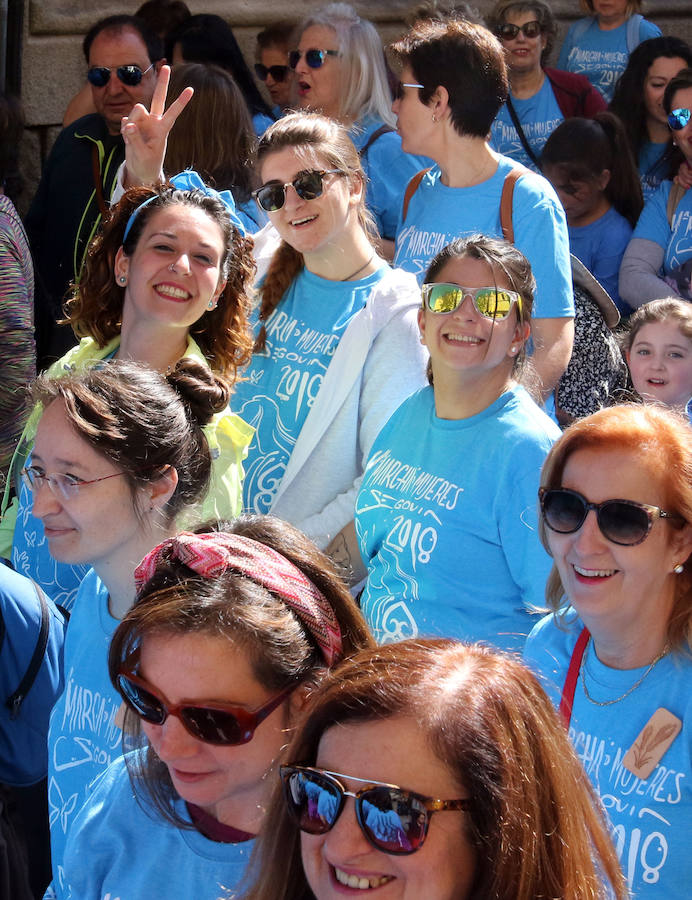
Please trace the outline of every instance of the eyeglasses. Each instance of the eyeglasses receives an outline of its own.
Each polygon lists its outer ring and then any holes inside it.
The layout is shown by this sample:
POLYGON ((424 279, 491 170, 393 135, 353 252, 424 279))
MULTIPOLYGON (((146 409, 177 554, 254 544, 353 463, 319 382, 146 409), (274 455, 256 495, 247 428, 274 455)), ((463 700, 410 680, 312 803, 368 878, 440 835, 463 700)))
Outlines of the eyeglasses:
POLYGON ((506 40, 514 40, 520 32, 527 38, 534 39, 538 37, 542 31, 542 26, 538 20, 533 20, 519 26, 511 23, 503 23, 497 28, 497 33, 500 38, 506 40))
POLYGON ((283 82, 288 76, 290 69, 288 65, 273 65, 268 67, 260 63, 256 63, 254 66, 254 70, 257 78, 262 82, 266 81, 269 74, 274 82, 283 82))
POLYGON ((326 175, 335 175, 344 176, 348 173, 334 168, 333 170, 316 170, 299 173, 292 181, 283 184, 276 182, 269 182, 253 192, 252 195, 260 207, 267 212, 273 212, 282 208, 286 199, 286 189, 292 185, 296 193, 302 200, 312 200, 321 196, 324 188, 323 180, 326 175))
POLYGON ((679 108, 672 110, 668 117, 668 123, 670 128, 675 131, 681 130, 689 123, 692 116, 692 111, 687 108, 679 108))
POLYGON ((343 810, 347 797, 354 797, 356 820, 368 842, 377 849, 392 855, 408 855, 418 850, 424 843, 433 811, 467 810, 470 805, 469 799, 442 800, 434 799, 391 785, 304 766, 281 766, 280 771, 285 799, 290 817, 301 831, 312 835, 325 834, 333 828, 343 810), (347 791, 338 778, 375 785, 355 792, 347 791))
POLYGON ((115 477, 124 476, 124 472, 113 473, 109 475, 89 480, 82 480, 70 475, 60 473, 48 474, 33 465, 22 469, 20 473, 24 484, 30 491, 35 491, 43 485, 47 485, 53 494, 65 500, 70 500, 74 498, 82 487, 100 482, 115 477))
POLYGON ((511 290, 492 287, 468 288, 449 283, 429 283, 422 286, 423 305, 434 313, 446 314, 454 311, 460 307, 466 297, 470 297, 475 309, 481 316, 493 320, 505 320, 509 315, 513 304, 516 303, 520 314, 522 309, 522 299, 520 294, 511 290))
POLYGON ((596 512, 598 527, 605 538, 613 543, 624 546, 635 546, 644 541, 651 529, 655 518, 667 518, 683 523, 682 517, 665 511, 658 507, 629 500, 613 499, 596 504, 588 502, 580 493, 567 489, 555 489, 539 488, 540 505, 545 523, 552 531, 563 534, 571 534, 577 532, 582 526, 590 509, 596 512))
POLYGON ((404 93, 404 88, 425 89, 425 86, 419 83, 406 83, 399 81, 395 89, 394 94, 394 99, 399 100, 403 99, 404 93))
MULTIPOLYGON (((124 85, 132 87, 140 84, 143 78, 153 67, 155 63, 151 63, 147 69, 143 70, 138 65, 126 65, 118 67, 115 71, 118 78, 124 85)), ((109 82, 113 69, 103 66, 96 66, 89 69, 87 73, 87 79, 94 86, 98 88, 103 88, 109 82)))
POLYGON ((219 745, 238 745, 247 743, 251 740, 258 725, 283 703, 298 685, 291 685, 258 709, 250 711, 235 705, 210 702, 202 706, 187 704, 172 704, 143 679, 129 671, 121 670, 116 679, 116 687, 126 704, 147 723, 162 726, 169 715, 178 718, 188 733, 202 742, 219 745))
POLYGON ((298 50, 289 51, 289 64, 292 69, 296 68, 302 56, 304 55, 306 63, 311 69, 319 69, 324 63, 327 56, 337 57, 341 54, 336 50, 325 50, 312 48, 304 51, 298 50))

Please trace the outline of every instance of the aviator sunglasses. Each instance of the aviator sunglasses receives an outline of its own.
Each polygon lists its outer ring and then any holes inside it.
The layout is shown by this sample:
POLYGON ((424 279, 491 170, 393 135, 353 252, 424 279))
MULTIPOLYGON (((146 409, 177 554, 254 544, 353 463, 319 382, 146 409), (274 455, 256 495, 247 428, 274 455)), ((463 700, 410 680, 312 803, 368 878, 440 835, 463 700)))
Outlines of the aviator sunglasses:
POLYGON ((429 283, 422 286, 423 305, 428 308, 431 312, 444 314, 453 312, 460 307, 466 296, 470 297, 475 309, 481 316, 493 320, 505 320, 509 315, 513 304, 516 303, 520 314, 522 309, 520 293, 511 290, 492 287, 468 288, 449 283, 429 283))
POLYGON ((519 26, 511 23, 503 23, 497 28, 497 33, 500 38, 507 40, 514 40, 520 32, 527 38, 534 39, 541 35, 542 28, 540 22, 535 19, 519 26))
POLYGON ((435 811, 466 810, 471 805, 468 799, 441 800, 430 798, 396 786, 353 777, 312 767, 296 766, 279 766, 284 795, 290 817, 301 831, 314 835, 325 834, 333 828, 343 810, 347 797, 354 798, 357 823, 370 845, 385 853, 395 855, 407 855, 418 851, 425 841, 431 816, 435 811), (347 791, 338 778, 374 785, 355 792, 347 791))
POLYGON ((689 123, 692 116, 691 110, 687 108, 679 108, 672 110, 668 117, 668 123, 670 128, 675 131, 681 130, 689 123))
MULTIPOLYGON (((145 70, 136 65, 125 65, 118 67, 115 70, 117 77, 124 85, 132 87, 140 84, 143 78, 153 67, 155 63, 151 63, 149 67, 145 70)), ((90 68, 87 73, 87 79, 94 86, 98 88, 102 88, 106 86, 110 79, 113 69, 103 66, 96 66, 90 68)))
POLYGON ((288 65, 272 65, 268 67, 260 63, 255 63, 254 68, 256 76, 260 81, 265 82, 269 74, 274 82, 283 82, 287 77, 290 70, 288 65))
POLYGON ((292 185, 296 193, 302 200, 313 200, 321 196, 323 192, 323 178, 328 175, 347 175, 344 171, 337 169, 331 170, 316 170, 300 173, 291 181, 283 184, 276 182, 269 182, 251 193, 253 197, 261 208, 268 212, 273 212, 282 208, 286 199, 286 189, 292 185))
POLYGON ((298 50, 289 51, 289 64, 292 69, 296 68, 302 56, 304 55, 306 63, 311 69, 318 69, 324 64, 325 60, 328 56, 337 57, 340 55, 338 50, 326 50, 312 48, 304 51, 298 50))
POLYGON ((142 678, 127 670, 121 670, 116 679, 116 687, 128 707, 147 723, 161 726, 170 715, 178 718, 188 733, 202 742, 218 745, 238 745, 247 743, 251 740, 258 725, 280 706, 298 685, 291 685, 258 709, 250 711, 236 705, 209 702, 202 706, 187 703, 172 704, 142 678))
POLYGON ((578 492, 563 488, 555 489, 539 488, 539 499, 545 524, 553 531, 562 534, 571 534, 577 532, 583 525, 589 510, 595 510, 598 526, 603 536, 611 542, 623 546, 635 546, 644 541, 651 529, 655 518, 668 518, 683 524, 682 517, 665 511, 658 507, 629 500, 614 499, 595 504, 588 501, 578 492))

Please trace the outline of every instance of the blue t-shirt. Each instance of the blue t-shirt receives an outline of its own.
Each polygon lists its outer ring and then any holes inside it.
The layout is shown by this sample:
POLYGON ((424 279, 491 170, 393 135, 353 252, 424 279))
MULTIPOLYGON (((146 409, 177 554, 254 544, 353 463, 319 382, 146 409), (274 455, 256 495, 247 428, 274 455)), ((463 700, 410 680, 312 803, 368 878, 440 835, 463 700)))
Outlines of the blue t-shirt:
POLYGON ((0 782, 17 786, 26 786, 36 783, 47 774, 47 737, 50 712, 63 687, 63 647, 65 635, 65 623, 63 617, 49 598, 45 597, 49 620, 49 627, 46 647, 34 681, 23 701, 15 719, 6 701, 19 687, 28 669, 39 638, 42 619, 41 606, 34 584, 5 565, 0 563, 0 610, 4 627, 4 635, 0 643, 0 782))
MULTIPOLYGON (((579 20, 570 27, 561 49, 556 68, 585 75, 589 80, 601 93, 609 103, 612 99, 615 84, 627 66, 629 55, 627 36, 628 20, 615 29, 603 30, 599 27, 597 19, 593 17, 584 31, 584 20, 579 20)), ((639 42, 662 35, 657 25, 646 20, 642 20, 639 27, 639 42)))
MULTIPOLYGON (((510 98, 528 143, 535 155, 539 160, 546 141, 553 131, 564 119, 548 78, 544 77, 542 87, 532 96, 525 99, 516 98, 510 92, 510 98)), ((526 152, 505 102, 501 108, 491 127, 490 144, 494 150, 520 163, 535 172, 539 171, 526 152)))
POLYGON ((121 731, 114 720, 122 701, 109 680, 107 662, 110 642, 118 622, 108 611, 109 596, 107 588, 91 568, 84 578, 77 595, 67 631, 64 652, 65 689, 52 711, 48 739, 49 762, 48 777, 48 796, 54 882, 61 883, 62 859, 67 832, 89 793, 93 781, 112 761, 121 755, 121 731))
MULTIPOLYGON (((480 232, 489 236, 501 238, 500 201, 506 175, 517 165, 514 161, 501 156, 494 176, 472 187, 452 188, 442 184, 440 167, 435 166, 425 175, 410 200, 405 221, 400 221, 397 233, 394 265, 414 274, 421 284, 431 259, 454 239, 480 232)), ((537 284, 533 316, 541 318, 572 317, 574 313, 568 234, 564 211, 550 183, 541 176, 528 172, 515 184, 512 213, 515 246, 529 259, 537 284)))
POLYGON ((295 278, 266 323, 266 349, 254 354, 241 382, 235 386, 233 401, 234 411, 256 430, 244 464, 245 474, 243 486, 244 508, 260 513, 268 513, 298 436, 321 386, 324 376, 348 323, 364 306, 372 289, 389 270, 385 263, 377 271, 363 279, 346 282, 326 280, 304 269, 295 278))
MULTIPOLYGON (((394 130, 381 134, 360 158, 367 178, 366 195, 366 204, 376 221, 379 232, 383 237, 394 239, 407 184, 417 171, 430 165, 424 158, 406 153, 402 149, 400 136, 394 130)), ((359 152, 363 149, 373 133, 384 125, 382 121, 370 117, 354 124, 349 131, 349 136, 359 152)))
MULTIPOLYGON (((65 883, 62 887, 54 883, 51 889, 58 900, 147 900, 154 897, 164 897, 168 900, 219 900, 238 887, 244 875, 254 842, 224 843, 211 840, 195 829, 181 829, 166 821, 151 807, 142 808, 139 801, 146 804, 146 799, 134 797, 124 758, 119 758, 102 774, 70 832, 65 853, 65 883)), ((176 811, 190 821, 185 805, 181 800, 176 811)))
POLYGON ((544 585, 552 563, 539 541, 537 526, 537 494, 541 465, 560 430, 518 385, 507 391, 486 409, 468 419, 444 420, 435 415, 433 387, 426 387, 404 402, 388 421, 373 445, 356 504, 356 532, 369 575, 361 598, 361 608, 377 641, 384 643, 422 635, 437 635, 472 641, 484 640, 504 649, 520 649, 532 625, 528 608, 544 603, 544 585))
POLYGON ((670 144, 668 142, 662 143, 656 143, 649 141, 645 141, 640 149, 638 159, 638 168, 645 203, 649 199, 664 180, 669 177, 669 166, 665 161, 670 144))
POLYGON ((594 276, 609 294, 621 313, 627 315, 633 310, 619 297, 618 286, 619 270, 622 258, 632 235, 632 225, 612 206, 605 214, 595 221, 585 226, 568 226, 571 251, 594 276))
POLYGON ((673 215, 671 228, 667 214, 667 205, 672 185, 672 181, 664 181, 646 203, 631 237, 657 242, 664 250, 663 270, 661 276, 675 287, 676 291, 682 294, 681 285, 685 280, 688 292, 692 267, 692 190, 688 190, 682 197, 673 215))
POLYGON ((273 124, 274 120, 268 115, 262 112, 258 112, 252 115, 252 119, 253 127, 257 138, 260 138, 269 126, 273 124))
MULTIPOLYGON (((683 654, 667 654, 629 695, 611 705, 599 706, 587 701, 580 675, 576 688, 569 732, 570 738, 601 800, 612 825, 615 846, 633 896, 650 900, 688 900, 692 881, 692 855, 690 851, 690 827, 692 813, 692 658, 683 654), (623 766, 623 758, 656 710, 661 706, 682 720, 682 729, 647 780, 638 778, 623 766)), ((572 616, 566 629, 557 627, 553 616, 547 616, 538 623, 528 638, 524 655, 525 662, 542 678, 543 684, 556 707, 559 703, 569 663, 582 623, 572 616)), ((590 695, 597 701, 606 702, 621 696, 646 673, 648 666, 632 670, 613 669, 600 662, 590 642, 584 658, 584 673, 590 695)))

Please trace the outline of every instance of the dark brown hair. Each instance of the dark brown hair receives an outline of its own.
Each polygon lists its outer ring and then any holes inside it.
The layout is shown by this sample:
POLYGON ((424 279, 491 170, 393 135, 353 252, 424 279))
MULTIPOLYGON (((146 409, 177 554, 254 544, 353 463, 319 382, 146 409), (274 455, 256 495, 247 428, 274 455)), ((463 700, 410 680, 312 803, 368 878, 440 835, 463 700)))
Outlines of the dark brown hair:
MULTIPOLYGON (((136 602, 115 631, 109 653, 109 673, 114 686, 121 667, 133 661, 146 634, 202 633, 229 639, 229 654, 239 651, 247 653, 256 680, 269 690, 278 692, 290 685, 319 680, 324 673, 324 658, 314 638, 304 624, 282 599, 243 573, 230 568, 215 578, 206 578, 197 574, 177 559, 161 561, 154 575, 139 592, 136 602)), ((291 525, 271 516, 242 515, 230 523, 214 523, 200 526, 196 532, 222 531, 252 539, 276 551, 293 563, 321 592, 332 607, 341 628, 344 657, 360 648, 374 646, 374 641, 359 610, 334 565, 309 539, 291 525)), ((139 736, 140 743, 148 749, 135 760, 128 756, 135 792, 144 791, 166 819, 181 827, 191 826, 175 812, 176 795, 166 766, 156 756, 140 731, 138 716, 129 711, 126 715, 126 732, 139 736)))
POLYGON ((547 42, 541 54, 541 65, 545 65, 552 51, 557 31, 557 24, 551 8, 544 0, 498 0, 486 20, 488 28, 499 36, 499 29, 507 20, 508 13, 532 13, 541 26, 541 34, 547 42))
MULTIPOLYGON (((409 640, 358 653, 329 674, 316 691, 297 728, 285 757, 292 763, 314 765, 322 735, 333 726, 404 717, 411 719, 425 736, 434 755, 444 763, 471 800, 464 827, 477 855, 477 868, 469 896, 474 900, 535 900, 539 898, 597 898, 605 896, 602 880, 605 874, 619 899, 627 895, 605 820, 586 775, 553 708, 534 676, 512 657, 481 646, 433 639, 409 640)), ((254 886, 244 900, 312 900, 312 896, 301 865, 299 831, 287 815, 281 789, 277 785, 253 859, 254 886)))
POLYGON ((205 365, 193 359, 183 357, 168 376, 164 376, 141 364, 127 361, 114 361, 54 378, 42 374, 31 389, 31 399, 45 408, 58 399, 63 400, 68 422, 77 434, 124 472, 134 499, 138 488, 160 478, 169 467, 176 468, 178 483, 164 510, 170 522, 182 509, 200 500, 208 487, 211 470, 211 453, 202 429, 214 415, 227 407, 230 396, 230 387, 205 365))
POLYGON ((124 289, 115 282, 114 267, 116 253, 121 246, 128 257, 133 254, 145 225, 151 216, 165 207, 178 204, 203 210, 220 228, 224 241, 225 253, 222 260, 222 277, 228 279, 215 309, 206 311, 190 330, 212 368, 234 381, 238 368, 248 361, 251 353, 252 339, 248 323, 249 300, 248 292, 255 269, 252 253, 252 240, 243 236, 231 223, 227 209, 221 201, 198 190, 184 191, 167 184, 129 189, 110 213, 101 232, 90 245, 82 278, 65 306, 66 324, 70 324, 78 337, 89 336, 101 347, 120 334, 124 289), (127 223, 134 211, 150 198, 155 198, 138 212, 125 243, 123 237, 127 223))

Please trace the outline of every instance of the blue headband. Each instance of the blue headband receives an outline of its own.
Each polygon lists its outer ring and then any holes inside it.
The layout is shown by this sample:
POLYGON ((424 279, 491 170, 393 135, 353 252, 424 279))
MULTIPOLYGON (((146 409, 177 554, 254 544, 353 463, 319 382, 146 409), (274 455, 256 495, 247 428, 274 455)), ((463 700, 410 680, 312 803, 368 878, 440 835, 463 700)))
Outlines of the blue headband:
MULTIPOLYGON (((170 182, 176 189, 185 191, 200 190, 207 196, 215 198, 224 204, 229 214, 232 225, 245 237, 246 229, 236 211, 236 205, 231 192, 227 190, 219 192, 205 184, 197 172, 190 169, 170 178, 170 182)), ((141 203, 131 214, 126 225, 122 241, 124 245, 135 221, 142 209, 159 197, 157 193, 141 203)))

